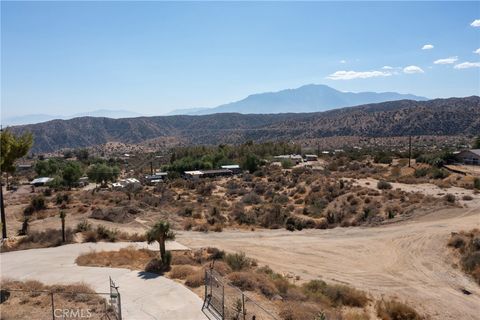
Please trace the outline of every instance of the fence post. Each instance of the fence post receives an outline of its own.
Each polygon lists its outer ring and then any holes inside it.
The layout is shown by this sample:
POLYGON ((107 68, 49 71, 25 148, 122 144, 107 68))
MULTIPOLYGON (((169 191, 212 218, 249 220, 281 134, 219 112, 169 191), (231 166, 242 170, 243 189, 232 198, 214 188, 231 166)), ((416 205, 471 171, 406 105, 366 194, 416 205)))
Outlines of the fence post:
POLYGON ((205 290, 204 301, 208 300, 207 299, 208 291, 208 276, 207 272, 209 271, 205 270, 205 290))
POLYGON ((225 287, 223 283, 222 285, 222 320, 226 319, 225 318, 225 287))
POLYGON ((122 320, 121 303, 121 298, 120 291, 119 293, 117 288, 118 301, 117 299, 118 310, 118 314, 119 320, 122 320))
POLYGON ((52 319, 55 320, 55 315, 54 300, 54 295, 53 297, 54 293, 53 292, 49 293, 51 294, 51 298, 52 312, 52 319))
POLYGON ((243 291, 242 293, 242 306, 243 320, 245 320, 246 316, 245 301, 245 297, 243 291))

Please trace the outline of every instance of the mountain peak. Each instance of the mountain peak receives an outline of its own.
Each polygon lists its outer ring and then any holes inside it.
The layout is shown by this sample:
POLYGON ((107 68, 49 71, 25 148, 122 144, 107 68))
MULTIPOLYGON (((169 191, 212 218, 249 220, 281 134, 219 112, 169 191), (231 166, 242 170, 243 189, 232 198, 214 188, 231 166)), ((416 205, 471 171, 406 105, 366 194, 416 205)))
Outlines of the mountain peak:
MULTIPOLYGON (((428 100, 427 98, 408 94, 402 94, 394 92, 360 92, 356 93, 352 92, 343 92, 323 84, 307 84, 296 88, 288 89, 272 92, 268 92, 252 94, 241 100, 218 106, 214 108, 203 108, 190 113, 186 112, 182 114, 204 115, 204 114, 225 113, 262 114, 288 113, 311 112, 327 111, 333 109, 371 103, 375 103, 408 99, 421 101, 428 100)), ((181 114, 180 110, 175 114, 181 114)))

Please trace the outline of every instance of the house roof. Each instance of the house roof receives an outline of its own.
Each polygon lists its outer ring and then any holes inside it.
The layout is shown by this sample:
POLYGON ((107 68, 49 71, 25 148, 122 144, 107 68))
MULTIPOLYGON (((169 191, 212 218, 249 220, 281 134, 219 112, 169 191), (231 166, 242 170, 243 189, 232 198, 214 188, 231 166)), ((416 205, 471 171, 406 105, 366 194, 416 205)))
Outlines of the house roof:
POLYGON ((203 172, 201 171, 195 170, 193 171, 185 171, 184 173, 188 175, 203 175, 203 172))
POLYGON ((466 149, 468 150, 463 150, 458 153, 465 152, 470 152, 476 155, 480 156, 480 149, 466 149))
POLYGON ((239 169, 240 167, 239 165, 235 164, 231 165, 222 165, 221 168, 224 169, 239 169))
POLYGON ((480 156, 480 149, 470 149, 469 151, 475 154, 480 156))
POLYGON ((53 178, 47 177, 39 177, 41 178, 37 178, 31 181, 30 184, 44 184, 49 182, 53 180, 53 178))
POLYGON ((226 173, 232 173, 232 171, 227 169, 214 169, 212 170, 202 170, 201 172, 204 174, 209 174, 226 173))

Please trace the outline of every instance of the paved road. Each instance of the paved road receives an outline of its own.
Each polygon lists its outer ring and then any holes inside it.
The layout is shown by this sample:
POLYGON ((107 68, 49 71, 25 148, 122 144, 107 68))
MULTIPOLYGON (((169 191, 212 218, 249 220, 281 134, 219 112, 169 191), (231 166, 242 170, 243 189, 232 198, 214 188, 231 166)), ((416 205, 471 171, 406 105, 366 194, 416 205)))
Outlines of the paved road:
MULTIPOLYGON (((84 282, 90 285, 96 292, 109 292, 109 276, 111 276, 119 287, 122 299, 122 308, 123 318, 127 320, 147 320, 151 319, 172 320, 180 319, 185 320, 202 320, 207 319, 201 311, 202 302, 200 298, 187 288, 167 278, 130 270, 118 268, 88 267, 77 266, 74 261, 78 255, 93 250, 115 250, 132 244, 130 243, 84 243, 80 244, 72 244, 54 248, 36 249, 4 253, 0 254, 0 263, 1 267, 0 278, 4 279, 31 280, 37 280, 47 284, 64 284, 78 282, 84 282)), ((166 245, 169 250, 186 248, 175 242, 171 242, 166 245)), ((145 243, 135 243, 139 247, 147 247, 145 243)))

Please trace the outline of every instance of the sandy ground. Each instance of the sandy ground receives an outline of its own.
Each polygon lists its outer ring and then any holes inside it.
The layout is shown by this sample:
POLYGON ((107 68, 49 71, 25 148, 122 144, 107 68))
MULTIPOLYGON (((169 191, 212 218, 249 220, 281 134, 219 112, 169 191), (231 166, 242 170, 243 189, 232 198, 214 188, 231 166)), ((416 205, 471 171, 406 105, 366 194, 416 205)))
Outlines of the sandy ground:
MULTIPOLYGON (((46 284, 65 284, 79 282, 84 282, 90 285, 96 292, 109 292, 109 276, 113 279, 119 287, 122 301, 122 314, 124 319, 146 320, 159 319, 207 320, 201 310, 202 301, 197 295, 182 285, 168 278, 148 273, 119 268, 85 267, 76 265, 74 261, 78 255, 95 250, 115 250, 132 245, 132 243, 83 243, 81 244, 73 244, 52 248, 27 250, 4 253, 0 254, 0 264, 1 268, 0 279, 38 280, 46 284)), ((166 248, 170 250, 181 250, 186 248, 175 242, 169 242, 166 248)), ((147 247, 146 243, 133 243, 137 247, 147 247)), ((155 246, 150 248, 159 250, 155 246)))
MULTIPOLYGON (((403 191, 409 192, 416 193, 416 192, 435 197, 440 198, 446 195, 447 193, 455 195, 459 203, 463 205, 470 206, 475 206, 480 200, 480 194, 475 194, 473 190, 466 189, 458 187, 441 188, 435 185, 430 183, 414 184, 408 184, 402 183, 390 182, 393 189, 399 189, 403 191), (462 200, 462 196, 468 195, 472 197, 474 201, 466 201, 462 200)), ((371 178, 367 178, 363 179, 354 179, 354 184, 364 187, 370 188, 377 189, 378 180, 371 178)))
POLYGON ((429 315, 434 319, 480 319, 480 287, 460 270, 454 267, 451 254, 446 246, 450 233, 456 231, 480 227, 480 202, 474 201, 469 208, 454 208, 433 213, 401 223, 372 228, 338 228, 327 230, 305 230, 298 232, 290 232, 285 230, 237 231, 226 231, 219 233, 178 232, 177 241, 192 247, 215 246, 228 251, 244 251, 249 256, 257 259, 260 264, 267 264, 278 272, 292 272, 303 280, 318 279, 347 284, 369 292, 378 298, 382 296, 397 297, 412 304, 420 311, 429 315), (468 290, 473 294, 467 295, 461 292, 462 288, 468 290))

